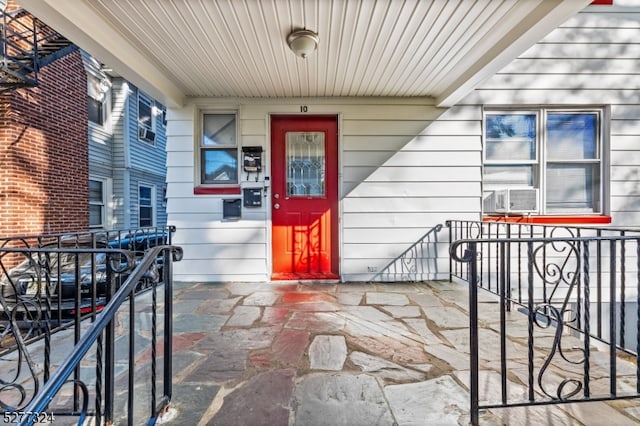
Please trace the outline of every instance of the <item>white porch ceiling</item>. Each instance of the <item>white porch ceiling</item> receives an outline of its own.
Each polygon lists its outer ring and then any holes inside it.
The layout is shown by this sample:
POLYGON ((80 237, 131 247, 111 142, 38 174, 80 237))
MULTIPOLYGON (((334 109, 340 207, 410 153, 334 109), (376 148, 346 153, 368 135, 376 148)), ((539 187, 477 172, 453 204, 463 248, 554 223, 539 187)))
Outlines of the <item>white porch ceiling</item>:
POLYGON ((181 105, 188 97, 255 97, 272 98, 295 97, 432 97, 439 106, 453 105, 475 87, 571 16, 589 4, 588 0, 199 0, 21 0, 21 5, 126 78, 169 105, 181 105), (295 56, 286 45, 286 37, 293 30, 303 28, 318 32, 320 40, 317 52, 305 59, 295 56))

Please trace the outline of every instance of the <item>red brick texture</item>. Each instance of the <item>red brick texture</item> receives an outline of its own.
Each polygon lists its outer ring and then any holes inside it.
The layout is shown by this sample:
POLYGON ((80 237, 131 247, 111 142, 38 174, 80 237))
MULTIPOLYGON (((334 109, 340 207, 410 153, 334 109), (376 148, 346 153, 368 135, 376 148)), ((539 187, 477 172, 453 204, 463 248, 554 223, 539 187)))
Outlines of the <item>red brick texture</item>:
POLYGON ((80 54, 76 51, 40 69, 38 87, 20 89, 0 95, 0 237, 30 234, 54 233, 88 229, 88 151, 87 78, 80 54))

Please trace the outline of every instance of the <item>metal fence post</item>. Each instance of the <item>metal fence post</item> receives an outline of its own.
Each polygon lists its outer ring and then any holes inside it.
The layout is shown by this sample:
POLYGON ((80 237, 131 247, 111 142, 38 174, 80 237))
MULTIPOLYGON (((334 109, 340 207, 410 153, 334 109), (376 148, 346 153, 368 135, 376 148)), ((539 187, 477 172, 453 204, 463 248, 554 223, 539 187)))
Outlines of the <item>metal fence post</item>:
POLYGON ((469 259, 470 276, 469 287, 469 305, 470 327, 470 380, 471 416, 471 424, 475 426, 479 424, 479 356, 478 352, 479 348, 478 323, 478 308, 477 304, 478 298, 477 252, 477 246, 475 242, 469 242, 468 247, 465 253, 465 259, 469 259))

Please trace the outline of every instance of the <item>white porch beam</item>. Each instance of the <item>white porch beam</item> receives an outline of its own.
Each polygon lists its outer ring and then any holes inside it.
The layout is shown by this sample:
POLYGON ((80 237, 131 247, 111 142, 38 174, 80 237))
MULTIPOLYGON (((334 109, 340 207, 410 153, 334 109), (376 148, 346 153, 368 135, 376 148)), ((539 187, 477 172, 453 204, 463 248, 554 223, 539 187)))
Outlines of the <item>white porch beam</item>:
MULTIPOLYGON (((480 41, 473 50, 481 55, 469 58, 470 63, 463 68, 467 70, 443 91, 435 100, 438 107, 450 107, 454 105, 483 82, 492 76, 568 19, 590 4, 592 0, 541 0, 533 9, 522 15, 522 20, 512 23, 506 23, 512 26, 512 30, 498 41, 486 38, 480 41)), ((529 1, 518 4, 524 6, 532 5, 529 1)))
POLYGON ((20 4, 31 13, 74 43, 106 64, 123 77, 166 105, 172 107, 179 107, 184 104, 185 96, 182 90, 155 64, 150 60, 126 38, 83 1, 73 0, 20 0, 20 4))

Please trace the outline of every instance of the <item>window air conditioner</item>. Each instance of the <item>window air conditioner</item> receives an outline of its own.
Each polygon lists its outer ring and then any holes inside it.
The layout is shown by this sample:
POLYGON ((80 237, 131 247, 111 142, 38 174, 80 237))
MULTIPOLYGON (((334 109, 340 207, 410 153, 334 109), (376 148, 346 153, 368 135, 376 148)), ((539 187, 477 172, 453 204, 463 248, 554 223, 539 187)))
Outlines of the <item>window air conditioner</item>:
POLYGON ((156 134, 152 131, 145 127, 139 127, 139 138, 150 142, 154 142, 156 134))
POLYGON ((496 190, 494 195, 495 205, 495 212, 504 213, 530 213, 538 211, 538 190, 534 188, 511 188, 507 189, 496 190))

